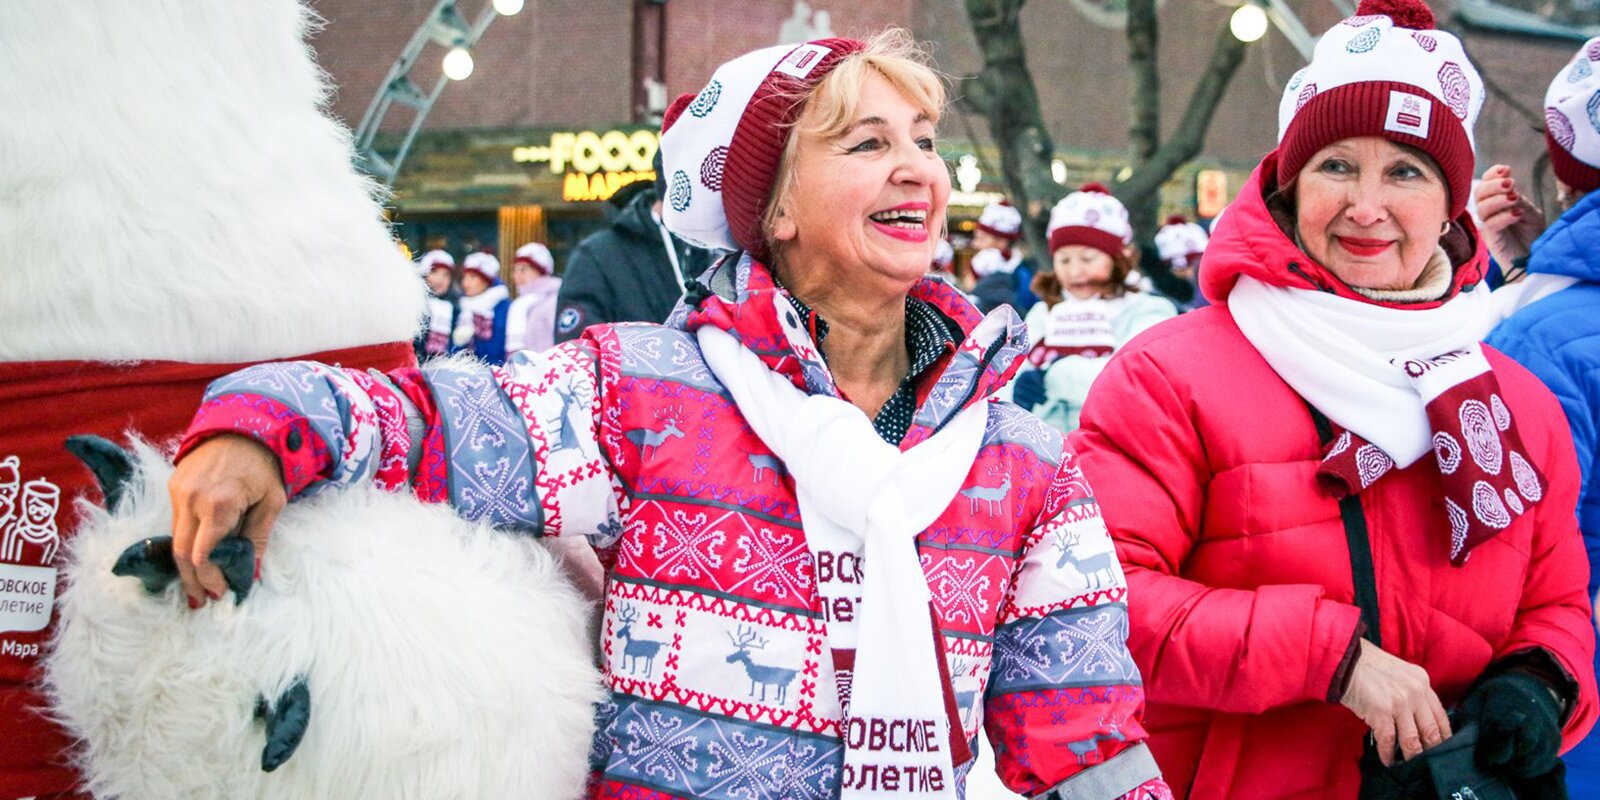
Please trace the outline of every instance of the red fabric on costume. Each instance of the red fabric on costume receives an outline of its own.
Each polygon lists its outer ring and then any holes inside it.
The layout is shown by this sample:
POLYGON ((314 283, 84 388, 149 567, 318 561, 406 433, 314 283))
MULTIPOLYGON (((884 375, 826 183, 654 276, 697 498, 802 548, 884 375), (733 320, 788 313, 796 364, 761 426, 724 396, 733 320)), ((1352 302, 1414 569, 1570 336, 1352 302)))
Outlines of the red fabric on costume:
MULTIPOLYGON (((159 444, 183 433, 211 380, 250 365, 246 363, 203 364, 163 361, 120 363, 73 361, 0 363, 0 798, 13 798, 73 791, 78 777, 68 766, 69 735, 34 711, 48 705, 36 686, 39 655, 52 630, 57 572, 66 540, 80 521, 74 502, 82 496, 101 501, 90 471, 64 449, 65 438, 77 434, 94 434, 122 443, 130 431, 159 444), (3 579, 21 579, 21 591, 4 591, 3 579)), ((304 358, 363 368, 396 369, 416 363, 409 341, 310 354, 304 358)))

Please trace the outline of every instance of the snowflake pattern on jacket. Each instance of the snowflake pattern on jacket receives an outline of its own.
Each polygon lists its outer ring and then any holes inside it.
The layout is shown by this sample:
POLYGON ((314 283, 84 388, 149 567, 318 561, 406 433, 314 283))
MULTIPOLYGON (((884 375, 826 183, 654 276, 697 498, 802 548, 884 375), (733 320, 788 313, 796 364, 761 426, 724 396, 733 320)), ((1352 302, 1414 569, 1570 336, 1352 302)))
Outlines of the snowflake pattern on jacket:
MULTIPOLYGON (((545 536, 587 536, 609 570, 601 643, 611 700, 598 709, 591 798, 836 798, 842 777, 841 702, 848 691, 828 646, 827 619, 854 609, 818 596, 818 570, 859 570, 859 564, 820 563, 807 547, 792 483, 780 462, 752 432, 702 358, 692 331, 705 324, 723 328, 807 393, 839 394, 809 337, 778 318, 777 289, 766 268, 747 259, 711 280, 722 287, 695 310, 681 309, 667 325, 592 326, 582 338, 493 368, 462 358, 377 377, 304 361, 253 367, 213 383, 179 454, 218 432, 250 435, 280 455, 291 497, 365 479, 394 483, 397 454, 411 453, 410 487, 425 500, 451 503, 464 517, 545 536), (421 424, 406 425, 406 405, 421 424)), ((969 337, 928 371, 903 449, 921 441, 971 403, 988 403, 988 430, 962 491, 917 541, 945 663, 953 726, 974 752, 980 727, 987 732, 1004 783, 1029 797, 1059 790, 1089 797, 1170 798, 1144 745, 1142 681, 1127 649, 1126 584, 1092 493, 1061 435, 1010 404, 988 399, 1009 377, 1027 341, 1020 320, 1007 309, 984 321, 966 300, 940 281, 923 280, 912 292, 965 329, 969 337)), ((956 766, 959 787, 970 762, 956 766)))

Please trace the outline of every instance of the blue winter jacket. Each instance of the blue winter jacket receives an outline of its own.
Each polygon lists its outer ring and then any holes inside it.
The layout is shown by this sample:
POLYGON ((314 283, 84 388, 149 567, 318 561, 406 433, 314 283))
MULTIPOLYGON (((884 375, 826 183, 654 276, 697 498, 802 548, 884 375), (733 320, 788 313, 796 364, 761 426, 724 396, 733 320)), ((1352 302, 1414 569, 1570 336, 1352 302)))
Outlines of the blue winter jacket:
POLYGON ((1591 192, 1565 213, 1533 244, 1528 264, 1528 273, 1570 276, 1581 282, 1522 308, 1495 329, 1487 342, 1529 368, 1559 398, 1571 427, 1584 479, 1579 507, 1580 525, 1585 537, 1591 565, 1590 592, 1594 596, 1600 564, 1600 481, 1595 481, 1597 446, 1600 442, 1600 192, 1591 192))
MULTIPOLYGON (((1528 368, 1558 397, 1571 427, 1582 473, 1582 485, 1578 513, 1590 565, 1589 597, 1594 598, 1600 582, 1600 480, 1595 480, 1600 434, 1600 191, 1589 193, 1554 223, 1532 246, 1528 266, 1528 273, 1573 277, 1579 282, 1523 307, 1496 328, 1487 341, 1528 368)), ((1568 787, 1572 797, 1600 797, 1600 737, 1591 736, 1565 755, 1568 787)), ((1596 656, 1595 669, 1600 675, 1600 653, 1596 656)))

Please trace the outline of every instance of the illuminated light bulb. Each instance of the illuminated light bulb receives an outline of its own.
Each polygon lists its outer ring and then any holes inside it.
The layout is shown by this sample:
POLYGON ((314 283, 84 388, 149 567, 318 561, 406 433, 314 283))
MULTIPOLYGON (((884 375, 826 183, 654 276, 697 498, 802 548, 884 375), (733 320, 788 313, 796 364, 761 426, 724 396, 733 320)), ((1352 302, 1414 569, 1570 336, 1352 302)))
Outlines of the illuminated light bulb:
POLYGON ((474 69, 474 61, 472 55, 465 47, 458 46, 451 49, 445 56, 442 63, 442 70, 446 77, 452 80, 461 81, 469 77, 474 69))

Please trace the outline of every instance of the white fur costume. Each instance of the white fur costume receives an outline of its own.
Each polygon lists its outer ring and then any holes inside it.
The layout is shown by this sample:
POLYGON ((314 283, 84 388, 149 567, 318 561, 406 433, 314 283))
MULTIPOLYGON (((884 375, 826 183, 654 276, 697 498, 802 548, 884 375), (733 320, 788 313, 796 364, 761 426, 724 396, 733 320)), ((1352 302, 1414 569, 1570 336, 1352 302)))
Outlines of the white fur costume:
POLYGON ((138 449, 141 472, 114 516, 96 509, 69 545, 71 582, 60 598, 62 619, 50 665, 51 690, 65 723, 88 741, 84 771, 96 796, 142 798, 524 798, 554 800, 581 795, 599 681, 589 657, 587 623, 576 592, 560 577, 556 560, 533 539, 503 534, 458 519, 447 506, 421 506, 411 498, 364 485, 291 504, 279 518, 262 565, 263 578, 237 606, 231 593, 198 612, 189 611, 176 583, 152 599, 135 579, 111 577, 110 568, 125 547, 171 527, 166 485, 172 469, 163 456, 146 445, 138 449), (310 724, 297 752, 272 774, 261 772, 262 726, 251 719, 257 694, 275 697, 303 674, 312 698, 310 724))
POLYGON ((383 226, 372 183, 351 168, 351 134, 321 111, 330 86, 303 41, 315 18, 295 1, 199 2, 176 0, 89 0, 65 3, 0 3, 0 109, 0 213, 0 241, 9 255, 0 300, 0 361, 164 359, 211 363, 273 358, 385 341, 410 341, 423 310, 424 290, 383 226))
MULTIPOLYGON (((598 681, 583 628, 584 607, 538 543, 497 536, 406 495, 360 489, 295 504, 280 517, 259 584, 237 609, 229 598, 191 613, 176 594, 147 597, 136 580, 111 576, 108 561, 135 539, 170 532, 164 460, 144 450, 145 480, 121 518, 93 515, 76 536, 62 529, 62 574, 50 679, 56 715, 84 744, 82 775, 97 795, 131 798, 214 797, 577 797, 582 788, 598 681), (271 775, 261 772, 262 734, 251 713, 257 693, 273 697, 299 674, 308 676, 312 703, 308 732, 291 758, 271 775)), ((379 187, 352 168, 351 134, 321 111, 331 89, 304 40, 318 21, 299 1, 84 0, 70 3, 0 2, 0 126, 0 243, 9 254, 0 302, 0 375, 60 359, 136 370, 129 362, 236 363, 411 341, 424 311, 425 286, 401 256, 381 219, 379 187)), ((45 469, 37 454, 20 459, 25 480, 45 469)), ((20 447, 0 429, 0 462, 20 447)), ((21 776, 35 764, 0 764, 21 776)), ((164 440, 178 430, 138 431, 164 440)))

